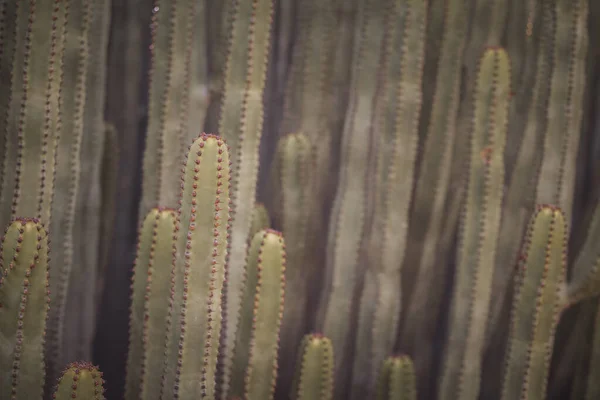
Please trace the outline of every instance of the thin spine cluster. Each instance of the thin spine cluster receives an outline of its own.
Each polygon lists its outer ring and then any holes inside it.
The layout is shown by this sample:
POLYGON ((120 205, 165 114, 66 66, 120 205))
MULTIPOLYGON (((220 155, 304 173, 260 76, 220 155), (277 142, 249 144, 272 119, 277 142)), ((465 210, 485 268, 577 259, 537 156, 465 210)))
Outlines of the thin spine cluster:
POLYGON ((540 205, 531 218, 515 281, 515 294, 511 314, 511 323, 503 382, 502 395, 503 400, 515 399, 532 400, 545 398, 550 363, 556 327, 561 312, 566 302, 565 289, 567 228, 564 214, 556 206, 540 205))
POLYGON ((580 301, 596 296, 600 293, 600 249, 598 245, 600 241, 600 200, 597 200, 588 228, 586 237, 583 245, 574 262, 567 288, 567 292, 569 304, 572 305, 580 301))
POLYGON ((215 378, 222 310, 221 297, 225 276, 225 263, 229 238, 230 206, 229 200, 230 186, 230 165, 228 148, 223 139, 214 135, 203 134, 191 145, 182 175, 182 192, 176 226, 177 234, 176 253, 173 260, 171 284, 171 302, 168 318, 167 344, 165 350, 164 372, 161 387, 161 399, 181 398, 185 399, 198 397, 215 398, 215 378))
MULTIPOLYGON (((225 363, 230 358, 235 334, 235 322, 240 306, 240 297, 242 280, 252 213, 255 201, 257 179, 259 163, 259 146, 263 128, 264 111, 263 100, 270 49, 272 24, 275 5, 273 0, 244 0, 235 2, 235 6, 231 9, 231 34, 229 42, 224 85, 225 89, 219 123, 219 134, 226 139, 231 149, 231 156, 234 167, 232 174, 232 192, 231 197, 233 202, 230 253, 227 261, 226 310, 224 317, 227 325, 228 333, 224 338, 223 350, 225 363)), ((227 391, 229 367, 224 366, 223 389, 227 391)))
POLYGON ((140 230, 131 288, 131 307, 129 327, 129 346, 125 392, 125 399, 159 399, 162 374, 162 364, 167 334, 165 322, 169 308, 172 262, 175 256, 177 237, 175 231, 176 211, 168 208, 153 208, 147 216, 140 230))
POLYGON ((438 395, 440 399, 450 398, 478 399, 485 340, 485 330, 488 319, 493 271, 490 267, 494 262, 497 249, 496 245, 499 233, 504 184, 504 150, 506 142, 511 79, 509 56, 503 48, 488 48, 481 57, 475 88, 470 144, 470 153, 465 201, 460 226, 460 242, 458 250, 453 295, 451 300, 449 330, 444 367, 438 395))
MULTIPOLYGON (((309 284, 313 269, 309 263, 306 244, 309 238, 307 234, 308 222, 310 215, 310 205, 309 200, 314 193, 311 190, 310 172, 313 155, 313 149, 306 135, 299 133, 285 135, 279 140, 272 171, 272 177, 276 193, 272 193, 278 201, 273 208, 279 224, 286 239, 286 296, 294 301, 287 304, 282 320, 280 358, 283 365, 296 365, 296 353, 300 344, 301 338, 306 329, 306 314, 309 284)), ((280 384, 284 387, 289 387, 293 374, 284 372, 280 377, 280 384)))
POLYGON ((71 399, 94 400, 105 400, 102 374, 97 367, 87 362, 75 362, 68 365, 59 380, 56 390, 53 395, 53 400, 67 400, 71 399))
POLYGON ((49 305, 48 280, 49 247, 47 231, 38 219, 17 218, 9 225, 3 238, 0 253, 0 339, 3 344, 0 349, 0 398, 5 399, 38 399, 42 397, 45 375, 45 366, 43 352, 45 341, 46 322, 49 305))
POLYGON ((416 385, 416 378, 412 360, 405 355, 387 357, 384 361, 380 370, 376 398, 378 400, 416 400, 417 396, 416 385))
POLYGON ((51 383, 58 377, 60 360, 67 294, 73 261, 75 207, 79 185, 81 139, 83 132, 83 115, 86 96, 86 80, 88 65, 88 34, 91 21, 91 6, 89 2, 80 4, 72 1, 67 3, 65 43, 63 50, 62 89, 64 93, 60 100, 60 113, 69 117, 63 120, 62 132, 56 156, 61 161, 55 173, 55 193, 52 208, 52 219, 56 222, 50 232, 53 243, 57 244, 54 254, 50 283, 51 299, 53 306, 50 310, 48 325, 47 350, 48 371, 51 383))
POLYGON ((177 180, 171 179, 172 172, 180 162, 189 137, 188 126, 188 110, 190 101, 191 63, 193 24, 198 3, 190 0, 154 0, 151 28, 151 44, 150 49, 151 61, 149 81, 149 117, 146 144, 143 160, 142 197, 140 211, 140 219, 144 218, 152 206, 157 203, 169 207, 176 207, 178 193, 177 180))
POLYGON ((371 286, 371 290, 363 289, 359 313, 358 335, 355 343, 353 383, 353 398, 359 398, 372 391, 377 372, 385 358, 393 349, 397 336, 401 304, 401 269, 407 241, 409 211, 418 143, 418 130, 422 100, 422 83, 427 21, 428 1, 412 0, 404 4, 396 3, 390 13, 395 16, 388 21, 392 26, 389 30, 386 42, 384 84, 382 88, 382 101, 378 116, 379 120, 380 134, 378 138, 376 181, 377 189, 369 246, 368 267, 365 279, 371 286))
POLYGON ((250 400, 266 400, 273 399, 277 375, 278 365, 279 333, 284 307, 286 256, 284 239, 280 232, 269 229, 258 232, 253 239, 249 250, 242 295, 242 306, 239 313, 230 375, 231 379, 227 398, 238 396, 250 400))
POLYGON ((332 343, 329 339, 321 334, 307 334, 304 337, 300 346, 299 358, 296 364, 295 380, 291 397, 294 400, 331 400, 333 397, 333 361, 334 356, 332 343))
MULTIPOLYGON (((351 367, 347 349, 351 346, 351 325, 353 300, 357 286, 360 269, 359 260, 360 251, 365 232, 369 193, 367 182, 370 165, 375 113, 375 101, 379 88, 379 79, 372 79, 380 72, 380 63, 384 49, 384 39, 388 14, 381 10, 386 10, 387 0, 368 0, 361 3, 359 7, 359 23, 354 27, 357 40, 354 45, 355 62, 353 66, 349 104, 342 133, 339 180, 329 220, 326 262, 323 290, 320 299, 316 327, 332 340, 336 356, 334 369, 336 381, 342 382, 349 378, 351 367)), ((346 386, 337 386, 334 398, 338 399, 345 398, 346 386)))

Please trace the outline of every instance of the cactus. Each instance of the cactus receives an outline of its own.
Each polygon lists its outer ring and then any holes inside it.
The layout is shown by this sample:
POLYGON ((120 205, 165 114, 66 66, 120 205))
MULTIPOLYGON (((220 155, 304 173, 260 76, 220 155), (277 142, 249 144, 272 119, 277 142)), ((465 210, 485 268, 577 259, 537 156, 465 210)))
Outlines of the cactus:
POLYGON ((226 246, 229 234, 229 182, 230 178, 229 157, 227 146, 222 139, 213 135, 202 134, 190 147, 185 165, 182 172, 182 191, 177 221, 176 257, 173 261, 170 308, 168 316, 168 325, 166 353, 161 391, 161 398, 170 398, 190 399, 199 396, 215 398, 215 373, 221 325, 221 295, 225 273, 226 246))
POLYGON ((130 335, 125 398, 130 399, 158 399, 160 395, 160 388, 163 369, 162 365, 167 335, 165 323, 169 309, 169 298, 171 286, 171 266, 175 252, 176 236, 175 231, 176 213, 173 209, 154 208, 149 212, 141 228, 132 286, 132 300, 130 322, 130 335))
MULTIPOLYGON (((274 0, 237 1, 230 10, 232 20, 225 74, 223 101, 221 107, 218 133, 226 139, 231 149, 230 154, 235 167, 232 173, 232 229, 227 263, 226 308, 224 316, 227 333, 224 338, 223 348, 224 360, 230 359, 235 335, 236 320, 240 306, 241 285, 252 213, 255 202, 256 186, 259 163, 259 146, 263 128, 263 93, 266 82, 267 65, 270 49, 274 4, 274 0)), ((227 392, 229 367, 225 366, 223 380, 223 393, 227 392)))
POLYGON ((228 397, 239 397, 250 400, 268 400, 273 398, 277 373, 278 360, 279 332, 283 310, 286 256, 284 240, 280 232, 272 230, 263 230, 255 235, 250 246, 246 267, 244 284, 239 315, 230 374, 231 378, 228 397))
POLYGON ((455 398, 477 400, 479 393, 487 318, 490 300, 494 261, 497 250, 496 245, 499 231, 504 183, 504 150, 506 139, 511 76, 509 56, 503 49, 491 48, 485 51, 481 59, 475 90, 470 150, 469 171, 461 229, 461 238, 458 251, 453 294, 451 302, 449 329, 444 366, 438 395, 440 399, 451 399, 455 398))
MULTIPOLYGON (((272 168, 273 196, 276 202, 272 207, 274 216, 286 239, 286 296, 294 301, 287 303, 283 317, 281 331, 280 358, 282 365, 296 365, 296 355, 302 336, 306 329, 307 315, 306 316, 309 285, 314 269, 309 263, 307 242, 309 238, 307 234, 308 222, 310 216, 311 182, 311 160, 313 153, 308 138, 302 134, 289 134, 280 139, 272 168)), ((280 382, 283 387, 289 387, 293 377, 290 369, 285 373, 280 375, 280 382)))
POLYGON ((416 382, 414 369, 412 361, 408 356, 402 355, 387 358, 383 363, 380 373, 377 389, 377 400, 416 400, 416 382))
POLYGON ((42 397, 45 375, 43 351, 49 300, 48 293, 48 269, 49 255, 48 234, 39 219, 18 218, 9 225, 2 241, 0 264, 0 340, 3 344, 0 348, 0 399, 38 399, 42 397))
POLYGON ((98 368, 87 362, 75 362, 68 365, 60 378, 58 385, 52 399, 59 400, 79 399, 86 400, 105 400, 103 386, 104 382, 101 373, 98 368))
POLYGON ((424 0, 412 0, 405 4, 395 3, 396 7, 389 11, 395 18, 390 18, 385 50, 384 93, 379 99, 381 103, 378 116, 381 135, 378 139, 376 187, 373 221, 371 225, 368 260, 369 264, 365 276, 365 285, 360 302, 358 331, 355 344, 352 395, 353 400, 367 397, 365 391, 371 394, 378 369, 385 358, 393 349, 396 339, 401 308, 400 271, 406 247, 410 200, 418 142, 418 124, 421 112, 422 90, 422 79, 426 22, 428 2, 424 0))
POLYGON ((253 212, 251 221, 251 225, 249 238, 249 242, 253 239, 254 235, 260 231, 260 230, 269 228, 271 224, 269 215, 267 210, 263 203, 256 203, 253 212))
POLYGON ((564 214, 557 207, 544 205, 538 207, 529 224, 526 240, 518 266, 515 282, 515 294, 512 308, 510 333, 503 381, 502 400, 525 399, 532 400, 545 399, 547 379, 555 332, 560 313, 566 302, 566 297, 564 284, 566 269, 566 248, 567 230, 564 214))
POLYGON ((296 368, 295 377, 291 399, 296 400, 331 400, 333 396, 333 359, 334 357, 332 344, 329 339, 320 334, 307 334, 304 337, 300 346, 299 357, 296 368))

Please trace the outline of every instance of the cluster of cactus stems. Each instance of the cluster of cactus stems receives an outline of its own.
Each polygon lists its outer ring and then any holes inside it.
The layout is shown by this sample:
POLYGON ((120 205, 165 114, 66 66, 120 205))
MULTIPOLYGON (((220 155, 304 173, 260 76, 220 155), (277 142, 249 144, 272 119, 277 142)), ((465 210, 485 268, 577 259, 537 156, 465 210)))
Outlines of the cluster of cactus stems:
MULTIPOLYGON (((590 0, 565 0, 514 2, 455 0, 308 0, 300 5, 272 0, 190 1, 151 0, 149 33, 148 116, 142 172, 139 230, 132 277, 124 397, 129 400, 246 399, 340 400, 429 398, 475 400, 495 391, 495 399, 545 400, 559 323, 566 311, 584 303, 591 352, 579 356, 571 397, 589 399, 600 397, 600 250, 600 199, 589 200, 591 208, 578 229, 575 199, 587 88, 590 0), (281 116, 266 113, 271 68, 283 83, 281 116), (272 165, 263 165, 259 147, 264 134, 281 117, 272 165), (270 171, 267 199, 256 202, 260 171, 270 171), (274 33, 296 37, 292 51, 273 47, 274 33), (275 57, 291 63, 287 76, 269 64, 275 57), (294 29, 274 24, 274 17, 294 21, 294 29), (505 357, 500 367, 485 364, 496 356, 505 357), (572 240, 577 253, 567 258, 572 240)), ((0 399, 104 399, 104 377, 97 367, 74 359, 90 359, 89 344, 94 331, 95 297, 105 267, 118 195, 120 134, 116 127, 102 120, 110 7, 108 0, 0 1, 0 227, 7 227, 0 248, 0 399)))

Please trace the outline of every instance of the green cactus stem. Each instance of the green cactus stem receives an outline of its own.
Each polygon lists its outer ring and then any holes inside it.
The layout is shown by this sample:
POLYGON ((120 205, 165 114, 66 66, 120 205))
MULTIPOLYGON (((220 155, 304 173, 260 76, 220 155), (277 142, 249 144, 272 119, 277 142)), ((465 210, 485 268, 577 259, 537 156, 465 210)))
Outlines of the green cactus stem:
POLYGON ((485 51, 481 59, 473 99, 474 110, 472 120, 467 188, 460 229, 461 235, 458 251, 453 293, 450 309, 449 331, 444 364, 438 395, 439 399, 452 399, 477 400, 479 393, 485 338, 485 330, 488 318, 493 271, 490 267, 494 262, 497 250, 496 246, 499 232, 504 185, 504 150, 506 142, 511 78, 509 57, 504 49, 490 48, 485 51))
POLYGON ((190 147, 182 176, 182 192, 177 223, 176 257, 173 264, 170 308, 167 320, 169 327, 161 395, 162 399, 195 399, 199 396, 211 399, 215 397, 215 376, 221 324, 221 294, 224 282, 230 215, 229 195, 230 191, 230 165, 228 148, 223 139, 214 135, 202 134, 190 147))
POLYGON ((545 399, 548 375, 556 327, 561 312, 566 302, 565 286, 567 228, 563 212, 553 206, 543 205, 538 207, 529 224, 526 240, 518 266, 515 282, 515 290, 503 383, 502 400, 540 400, 545 399))
POLYGON ((175 255, 176 235, 175 231, 176 213, 173 209, 155 208, 149 212, 141 228, 134 271, 132 287, 132 301, 130 318, 129 347, 125 393, 125 399, 159 399, 167 334, 165 323, 168 314, 171 285, 172 262, 175 255))
POLYGON ((189 138, 188 126, 188 114, 190 102, 191 60, 195 15, 198 2, 185 0, 154 0, 151 30, 151 62, 149 82, 148 128, 143 160, 142 196, 140 210, 140 220, 145 217, 150 209, 156 204, 175 208, 180 190, 177 179, 172 179, 172 173, 180 162, 189 138))
POLYGON ((376 400, 416 400, 416 382, 415 373, 412 361, 408 356, 404 355, 388 357, 384 362, 381 368, 378 382, 376 400))
POLYGON ((249 400, 268 400, 273 399, 277 374, 278 360, 279 333, 283 310, 285 282, 286 256, 284 240, 281 233, 270 229, 261 231, 255 235, 250 246, 246 267, 244 284, 234 346, 233 358, 231 362, 229 397, 236 396, 249 400))
POLYGON ((567 287, 568 300, 571 305, 583 300, 600 294, 600 249, 598 245, 600 242, 600 200, 597 200, 593 212, 584 243, 575 260, 571 273, 571 277, 567 287))
POLYGON ((304 337, 300 346, 299 357, 296 368, 292 395, 291 396, 292 400, 331 400, 333 397, 333 360, 334 356, 332 343, 329 339, 320 334, 307 334, 304 337))
MULTIPOLYGON (((232 7, 224 7, 231 12, 231 35, 229 41, 225 75, 223 100, 221 107, 218 133, 226 139, 231 149, 230 153, 234 168, 232 172, 232 229, 227 263, 226 308, 224 316, 227 332, 224 338, 222 351, 226 363, 231 357, 241 294, 244 266, 247 250, 252 213, 255 202, 256 186, 259 164, 259 147, 263 129, 264 109, 263 93, 265 88, 270 47, 274 8, 274 0, 240 0, 232 7)), ((227 392, 229 367, 225 366, 223 380, 223 393, 227 392)))
POLYGON ((75 362, 68 365, 60 378, 55 392, 53 396, 53 400, 68 400, 72 399, 91 400, 105 400, 103 386, 104 382, 101 373, 98 368, 87 362, 75 362))
POLYGON ((268 229, 271 225, 270 217, 266 208, 264 204, 260 203, 256 203, 253 212, 251 220, 251 226, 250 230, 249 241, 251 241, 256 233, 263 229, 268 229))
POLYGON ((18 218, 9 225, 2 241, 0 264, 0 343, 0 398, 16 400, 40 399, 42 396, 45 376, 44 353, 45 334, 49 300, 48 291, 48 273, 49 251, 47 232, 38 219, 18 218))
POLYGON ((425 51, 425 33, 427 25, 428 0, 412 0, 404 3, 395 2, 389 13, 395 17, 390 19, 386 41, 384 70, 378 117, 381 134, 376 140, 378 145, 374 208, 374 214, 370 229, 368 247, 368 265, 359 310, 359 320, 354 351, 354 364, 352 382, 352 399, 362 399, 372 393, 378 370, 386 357, 393 349, 397 336, 401 304, 401 269, 407 242, 409 212, 418 142, 418 128, 421 111, 423 66, 425 51))
MULTIPOLYGON (((63 333, 68 289, 73 262, 74 240, 74 223, 80 175, 80 152, 83 129, 83 118, 86 95, 86 79, 88 67, 88 37, 91 20, 92 7, 90 2, 69 1, 67 5, 66 33, 63 60, 62 96, 60 107, 61 114, 69 117, 62 120, 63 128, 57 151, 58 162, 55 179, 55 191, 52 208, 52 218, 54 222, 50 234, 54 248, 52 265, 50 267, 53 273, 50 277, 50 290, 52 307, 49 311, 46 344, 46 356, 48 375, 47 384, 54 384, 60 373, 63 333)), ((47 388, 48 393, 52 388, 47 388)))

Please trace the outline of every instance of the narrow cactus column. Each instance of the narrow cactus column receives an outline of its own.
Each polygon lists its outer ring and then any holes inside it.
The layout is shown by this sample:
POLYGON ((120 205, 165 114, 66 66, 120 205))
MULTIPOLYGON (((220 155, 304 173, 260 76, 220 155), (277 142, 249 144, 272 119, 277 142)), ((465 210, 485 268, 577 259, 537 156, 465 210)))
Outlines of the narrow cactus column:
MULTIPOLYGON (((143 161, 142 198, 140 208, 140 222, 155 204, 175 208, 179 192, 178 183, 171 175, 184 157, 183 151, 188 143, 188 116, 190 99, 192 48, 195 17, 199 2, 188 0, 154 0, 151 30, 151 67, 150 65, 148 112, 149 117, 143 161)), ((196 133, 201 127, 195 126, 196 133)), ((197 110, 191 112, 198 114, 197 110)))
POLYGON ((6 16, 16 21, 15 31, 10 33, 13 37, 15 49, 12 67, 12 79, 10 92, 3 94, 11 99, 6 115, 5 130, 6 140, 2 181, 0 192, 0 226, 6 226, 10 217, 23 216, 34 216, 41 219, 45 226, 50 227, 50 215, 53 192, 56 148, 61 129, 61 124, 59 108, 62 71, 62 51, 64 39, 66 0, 44 0, 34 2, 18 1, 15 14, 6 16))
POLYGON ((133 278, 129 336, 129 347, 125 393, 125 399, 159 399, 167 334, 166 320, 168 315, 171 284, 172 263, 176 253, 176 212, 171 209, 155 208, 150 211, 142 225, 140 232, 133 278))
POLYGON ((279 333, 283 310, 286 256, 284 240, 280 232, 270 230, 261 230, 253 239, 249 250, 239 316, 236 332, 235 343, 230 373, 231 379, 227 398, 238 396, 248 400, 268 400, 273 399, 277 374, 278 362, 279 333))
MULTIPOLYGON (((334 371, 336 382, 344 382, 350 378, 351 362, 349 358, 352 334, 353 301, 360 273, 359 256, 365 229, 369 195, 368 184, 368 172, 370 168, 375 99, 379 88, 379 79, 380 63, 383 51, 384 35, 387 27, 386 20, 389 16, 389 3, 385 0, 365 0, 360 2, 358 19, 360 23, 355 26, 357 39, 354 50, 355 62, 353 66, 350 100, 342 135, 341 152, 340 177, 329 222, 325 279, 319 305, 317 320, 317 328, 332 340, 336 357, 334 371)), ((346 398, 347 386, 339 384, 335 389, 334 399, 346 398)))
MULTIPOLYGON (((311 189, 311 161, 314 154, 306 134, 290 134, 280 139, 272 168, 272 183, 275 190, 273 196, 276 201, 272 208, 286 240, 286 296, 294 301, 288 302, 284 311, 281 332, 281 343, 279 355, 282 365, 296 365, 296 355, 302 337, 306 330, 306 314, 309 280, 313 275, 313 267, 309 263, 307 227, 310 214, 310 199, 314 193, 311 189)), ((283 388, 289 388, 293 378, 293 372, 291 368, 285 368, 280 375, 279 385, 283 388)))
POLYGON ((566 300, 564 282, 565 276, 567 228, 563 213, 556 206, 540 206, 531 218, 525 243, 519 263, 515 283, 515 292, 512 310, 511 325, 506 359, 502 393, 502 400, 541 400, 546 398, 546 388, 555 332, 559 317, 566 300))
POLYGON ((588 228, 584 243, 576 258, 572 269, 571 276, 567 289, 568 301, 572 305, 580 301, 600 294, 600 248, 598 244, 600 243, 600 200, 597 200, 588 228))
POLYGON ((266 208, 264 204, 260 203, 256 203, 252 213, 250 233, 249 238, 249 243, 254 237, 254 235, 263 229, 268 229, 271 225, 270 217, 266 208))
MULTIPOLYGON (((587 379, 583 379, 584 383, 584 391, 585 395, 584 400, 592 400, 600 398, 600 382, 597 380, 600 372, 600 307, 596 307, 596 312, 594 316, 592 339, 592 346, 591 346, 587 368, 581 370, 586 370, 587 379)), ((576 400, 578 398, 572 398, 572 400, 576 400)), ((578 372, 582 372, 579 369, 578 372)))
POLYGON ((17 218, 8 228, 2 241, 0 264, 0 342, 0 399, 38 399, 42 398, 45 375, 43 351, 49 299, 48 294, 48 236, 42 224, 37 219, 17 218))
POLYGON ((293 390, 291 397, 292 400, 331 400, 333 397, 333 361, 334 357, 332 344, 329 339, 320 334, 309 334, 304 336, 303 340, 300 347, 299 356, 295 373, 295 380, 293 390))
POLYGON ((105 400, 102 375, 98 368, 87 362, 75 362, 68 365, 61 376, 52 399, 59 400, 68 400, 72 399, 91 400, 105 400))
POLYGON ((412 361, 408 356, 402 355, 389 357, 384 361, 380 372, 377 390, 376 400, 416 400, 416 382, 415 373, 412 361))
POLYGON ((510 61, 505 50, 491 47, 485 51, 481 59, 473 99, 474 106, 470 138, 470 156, 468 166, 468 179, 460 227, 461 235, 457 258, 453 292, 450 309, 449 327, 444 366, 438 395, 439 399, 453 399, 476 400, 479 395, 484 348, 493 273, 493 268, 499 231, 504 184, 504 150, 506 142, 511 77, 510 70, 510 61))
POLYGON ((228 147, 222 139, 213 135, 202 134, 190 147, 182 176, 182 192, 177 224, 176 256, 173 262, 170 311, 167 319, 169 328, 161 392, 161 399, 177 399, 215 398, 215 376, 221 324, 221 292, 223 287, 229 230, 229 184, 230 176, 228 147))
MULTIPOLYGON (((240 0, 230 9, 231 31, 226 66, 223 101, 221 107, 218 133, 228 141, 233 166, 231 195, 233 204, 230 253, 228 257, 225 321, 227 329, 223 350, 226 363, 231 357, 237 316, 240 305, 241 288, 253 207, 255 203, 256 186, 259 163, 259 146, 263 128, 263 94, 270 51, 271 36, 274 8, 274 0, 240 0)), ((229 368, 225 367, 224 388, 223 392, 227 393, 228 372, 229 368)))
MULTIPOLYGON (((86 98, 86 79, 88 68, 88 37, 91 20, 92 7, 90 2, 81 2, 70 0, 67 4, 67 14, 66 31, 63 61, 62 97, 60 107, 61 115, 67 116, 63 120, 63 129, 57 151, 57 166, 55 180, 55 193, 52 208, 52 217, 53 223, 50 234, 54 248, 50 280, 50 291, 52 307, 49 312, 46 345, 46 357, 48 374, 47 385, 54 385, 61 371, 62 338, 69 281, 73 263, 74 241, 74 223, 80 175, 80 153, 83 130, 83 117, 86 98)), ((47 386, 46 392, 50 393, 53 388, 47 386)))
POLYGON ((384 81, 382 85, 382 95, 378 97, 378 124, 381 134, 376 139, 378 148, 375 152, 377 167, 374 188, 374 212, 368 237, 368 264, 359 310, 359 320, 354 351, 354 362, 351 399, 361 399, 372 395, 378 370, 384 360, 392 351, 397 337, 401 305, 401 270, 408 237, 409 212, 418 144, 418 131, 422 100, 422 84, 428 4, 428 0, 412 0, 404 3, 395 2, 389 13, 395 17, 389 19, 384 60, 384 81))

